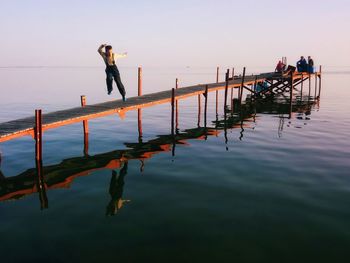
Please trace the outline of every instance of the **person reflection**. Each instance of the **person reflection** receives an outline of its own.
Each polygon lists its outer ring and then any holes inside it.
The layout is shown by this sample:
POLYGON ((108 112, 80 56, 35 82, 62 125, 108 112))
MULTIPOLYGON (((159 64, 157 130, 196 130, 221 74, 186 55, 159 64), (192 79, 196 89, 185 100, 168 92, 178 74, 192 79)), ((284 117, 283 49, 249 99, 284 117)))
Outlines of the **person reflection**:
POLYGON ((106 216, 112 216, 116 214, 122 207, 124 203, 129 202, 131 201, 129 200, 124 200, 122 199, 124 183, 124 177, 126 176, 128 167, 128 162, 125 162, 122 168, 119 173, 119 177, 115 170, 112 170, 112 177, 110 183, 109 191, 111 198, 111 200, 107 206, 106 211, 106 216))
POLYGON ((0 150, 0 180, 3 179, 5 179, 5 177, 1 170, 2 157, 1 152, 0 150))

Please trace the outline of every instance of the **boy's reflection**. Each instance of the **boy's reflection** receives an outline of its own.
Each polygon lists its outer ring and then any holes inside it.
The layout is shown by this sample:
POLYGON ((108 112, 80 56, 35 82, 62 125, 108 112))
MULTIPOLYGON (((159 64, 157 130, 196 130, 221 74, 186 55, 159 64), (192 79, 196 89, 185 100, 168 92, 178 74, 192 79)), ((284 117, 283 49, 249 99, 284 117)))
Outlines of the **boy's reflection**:
POLYGON ((3 179, 5 179, 5 177, 1 170, 2 156, 0 151, 0 180, 3 179))
POLYGON ((128 162, 126 161, 123 166, 119 173, 119 177, 116 171, 112 170, 112 177, 110 183, 109 192, 111 196, 111 200, 108 205, 106 209, 106 215, 108 216, 112 216, 116 214, 122 207, 125 202, 130 202, 130 200, 124 200, 122 199, 124 183, 124 177, 126 176, 128 167, 128 162))

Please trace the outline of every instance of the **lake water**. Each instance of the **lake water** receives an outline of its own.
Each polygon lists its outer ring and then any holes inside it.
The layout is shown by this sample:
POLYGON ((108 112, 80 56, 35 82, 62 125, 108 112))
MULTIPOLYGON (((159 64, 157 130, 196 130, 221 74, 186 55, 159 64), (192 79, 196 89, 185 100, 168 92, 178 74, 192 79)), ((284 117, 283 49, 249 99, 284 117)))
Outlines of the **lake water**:
MULTIPOLYGON (((137 126, 137 111, 127 112, 125 118, 115 115, 89 121, 89 152, 84 154, 84 137, 80 123, 44 132, 43 171, 46 190, 38 194, 33 138, 25 137, 0 144, 1 157, 0 200, 0 262, 105 262, 109 261, 138 262, 348 262, 350 254, 350 116, 350 74, 323 74, 321 100, 308 107, 296 107, 290 119, 287 112, 268 111, 248 112, 240 119, 236 114, 224 116, 223 92, 219 92, 219 111, 216 117, 215 93, 209 93, 206 130, 204 116, 204 96, 199 119, 197 96, 179 101, 178 135, 171 136, 171 106, 166 104, 143 109, 143 137, 140 141, 137 126)), ((119 98, 116 88, 112 96, 106 96, 103 68, 2 68, 0 72, 0 122, 32 115, 35 108, 42 108, 44 112, 80 105, 80 95, 86 95, 88 104, 119 98)), ((172 68, 166 69, 144 68, 144 94, 172 88, 178 76, 181 86, 215 81, 215 68, 172 68)), ((120 68, 128 96, 137 95, 137 68, 120 68)))

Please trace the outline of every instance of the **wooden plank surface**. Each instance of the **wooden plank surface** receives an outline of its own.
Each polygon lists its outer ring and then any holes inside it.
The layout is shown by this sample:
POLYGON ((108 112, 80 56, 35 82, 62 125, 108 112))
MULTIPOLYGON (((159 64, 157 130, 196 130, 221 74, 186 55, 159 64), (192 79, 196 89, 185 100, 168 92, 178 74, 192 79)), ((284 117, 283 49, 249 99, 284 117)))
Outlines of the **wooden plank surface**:
MULTIPOLYGON (((51 113, 43 114, 43 130, 50 129, 90 119, 127 111, 159 104, 166 103, 171 101, 171 90, 168 90, 160 92, 133 97, 128 98, 126 102, 120 100, 116 100, 90 105, 52 112, 51 113)), ((0 124, 0 142, 2 142, 26 135, 32 135, 35 122, 34 116, 1 123, 0 124)), ((219 90, 225 88, 225 82, 221 82, 219 83, 201 84, 177 89, 175 92, 176 99, 182 99, 190 96, 194 96, 205 92, 205 86, 208 85, 208 92, 219 90)), ((257 81, 263 81, 274 76, 274 73, 263 73, 263 74, 247 76, 246 75, 244 85, 253 85, 257 76, 257 81)), ((235 77, 235 79, 229 81, 229 88, 233 87, 236 88, 241 85, 241 77, 235 77)))

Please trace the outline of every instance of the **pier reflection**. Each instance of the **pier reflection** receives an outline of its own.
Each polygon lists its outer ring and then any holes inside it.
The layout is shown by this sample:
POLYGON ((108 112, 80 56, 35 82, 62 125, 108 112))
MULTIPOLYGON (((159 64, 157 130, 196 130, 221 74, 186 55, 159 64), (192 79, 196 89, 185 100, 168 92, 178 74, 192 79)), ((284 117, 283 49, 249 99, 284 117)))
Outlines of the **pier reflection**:
MULTIPOLYGON (((291 113, 296 113, 298 119, 302 115, 311 114, 311 109, 319 102, 311 100, 300 100, 293 103, 291 111, 290 102, 274 101, 265 102, 253 101, 248 101, 237 108, 235 105, 226 107, 221 120, 216 113, 216 120, 212 121, 212 127, 207 127, 207 107, 205 104, 204 117, 204 127, 200 127, 200 96, 198 96, 199 110, 197 127, 180 131, 178 128, 178 116, 176 119, 176 124, 172 129, 170 134, 160 135, 150 141, 142 141, 142 132, 137 141, 132 143, 125 142, 126 149, 119 149, 112 151, 91 156, 87 154, 87 145, 83 156, 66 159, 58 164, 43 166, 41 161, 36 161, 36 167, 25 171, 15 176, 6 177, 0 170, 0 201, 11 200, 16 200, 28 195, 39 193, 40 209, 48 208, 48 202, 47 192, 53 189, 62 188, 68 188, 75 178, 88 175, 96 170, 107 169, 111 169, 112 174, 109 187, 110 200, 106 208, 106 216, 115 215, 129 200, 123 198, 124 181, 128 171, 128 161, 133 160, 139 160, 141 163, 140 171, 143 171, 145 164, 145 160, 151 158, 156 154, 164 152, 171 152, 175 156, 175 146, 188 144, 187 141, 193 139, 205 140, 211 136, 217 136, 223 130, 227 148, 228 142, 227 130, 236 128, 240 129, 240 139, 243 138, 245 128, 256 122, 257 114, 274 114, 280 117, 279 130, 279 135, 283 132, 284 120, 291 113)), ((139 131, 142 129, 139 124, 139 131)), ((83 141, 88 144, 87 140, 83 141)))

